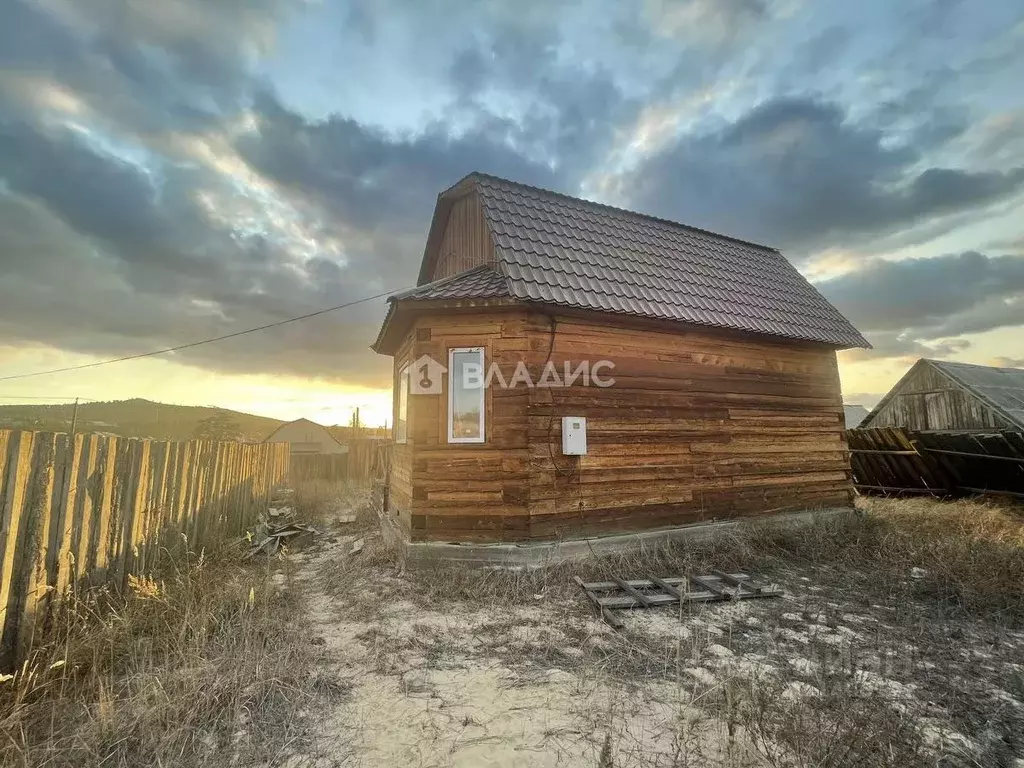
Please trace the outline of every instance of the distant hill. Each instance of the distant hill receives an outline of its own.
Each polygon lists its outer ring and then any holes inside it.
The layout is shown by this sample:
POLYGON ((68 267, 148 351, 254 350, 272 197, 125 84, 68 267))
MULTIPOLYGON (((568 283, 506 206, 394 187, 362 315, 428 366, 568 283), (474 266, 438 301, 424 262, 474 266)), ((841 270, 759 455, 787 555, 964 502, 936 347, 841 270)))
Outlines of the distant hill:
MULTIPOLYGON (((211 407, 171 405, 141 399, 119 401, 81 403, 78 408, 76 431, 109 433, 123 436, 170 440, 189 440, 198 424, 214 415, 226 414, 235 422, 246 439, 256 441, 262 440, 284 422, 280 420, 226 409, 211 407)), ((0 405, 0 429, 26 429, 45 431, 67 432, 70 428, 73 410, 72 404, 45 405, 27 404, 0 405)))

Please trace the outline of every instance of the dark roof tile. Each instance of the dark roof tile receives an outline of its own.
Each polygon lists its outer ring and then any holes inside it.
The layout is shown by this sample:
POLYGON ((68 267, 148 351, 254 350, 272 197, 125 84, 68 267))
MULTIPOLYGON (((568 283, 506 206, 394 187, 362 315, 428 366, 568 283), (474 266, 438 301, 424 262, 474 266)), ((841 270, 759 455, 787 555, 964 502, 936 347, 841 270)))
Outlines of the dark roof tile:
POLYGON ((647 317, 683 320, 692 323, 830 344, 839 347, 867 347, 865 339, 777 250, 706 231, 481 174, 473 174, 466 180, 474 183, 493 236, 497 265, 485 272, 478 268, 448 280, 433 282, 394 298, 464 298, 496 296, 647 317))
POLYGON ((404 300, 433 300, 498 298, 510 296, 507 279, 489 263, 458 274, 454 276, 432 282, 390 297, 391 301, 404 300))

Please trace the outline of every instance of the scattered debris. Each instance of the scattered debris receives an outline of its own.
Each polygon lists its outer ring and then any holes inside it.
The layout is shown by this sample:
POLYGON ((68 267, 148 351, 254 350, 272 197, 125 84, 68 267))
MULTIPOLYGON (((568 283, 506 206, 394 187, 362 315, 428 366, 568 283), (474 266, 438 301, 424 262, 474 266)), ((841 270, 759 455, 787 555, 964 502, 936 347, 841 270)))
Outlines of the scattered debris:
POLYGON ((357 554, 362 551, 365 542, 363 538, 359 538, 354 541, 349 554, 357 554))
POLYGON ((602 619, 615 628, 621 628, 622 622, 616 610, 676 605, 685 602, 708 602, 782 596, 782 591, 773 585, 764 585, 757 582, 748 574, 739 573, 731 574, 715 570, 710 575, 629 580, 616 578, 612 581, 584 583, 579 577, 573 577, 597 609, 602 619), (690 585, 696 588, 691 592, 690 585))
POLYGON ((928 574, 928 571, 926 569, 918 567, 912 567, 910 570, 910 577, 917 580, 925 578, 928 574))
POLYGON ((250 558, 261 553, 273 555, 279 551, 286 541, 294 537, 309 533, 318 535, 319 531, 311 526, 293 522, 285 522, 277 524, 268 521, 260 525, 252 537, 252 545, 248 554, 250 558))

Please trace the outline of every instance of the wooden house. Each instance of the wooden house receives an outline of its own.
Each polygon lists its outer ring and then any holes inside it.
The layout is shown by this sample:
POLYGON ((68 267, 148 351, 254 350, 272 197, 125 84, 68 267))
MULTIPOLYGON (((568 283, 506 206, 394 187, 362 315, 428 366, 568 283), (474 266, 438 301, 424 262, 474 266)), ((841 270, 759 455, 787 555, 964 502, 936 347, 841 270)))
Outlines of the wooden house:
POLYGON ((289 442, 292 454, 344 454, 348 452, 348 447, 336 439, 325 426, 304 418, 300 418, 293 421, 285 423, 276 428, 263 442, 289 442))
POLYGON ((472 174, 438 196, 416 287, 394 297, 373 349, 394 358, 395 442, 390 478, 389 509, 411 541, 530 541, 659 528, 740 516, 851 505, 852 492, 835 351, 868 343, 775 249, 480 174, 472 174))
POLYGON ((897 426, 919 431, 990 431, 994 429, 1024 431, 1024 370, 1015 368, 1001 368, 927 359, 919 359, 860 424, 860 429, 897 426))

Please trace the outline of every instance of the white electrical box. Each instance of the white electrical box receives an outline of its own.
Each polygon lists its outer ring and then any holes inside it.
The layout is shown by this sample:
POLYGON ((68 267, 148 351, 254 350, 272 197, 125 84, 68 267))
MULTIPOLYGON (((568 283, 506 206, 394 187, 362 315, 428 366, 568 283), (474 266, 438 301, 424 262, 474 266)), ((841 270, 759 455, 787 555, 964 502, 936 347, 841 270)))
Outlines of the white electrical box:
POLYGON ((562 417, 562 454, 567 455, 585 455, 587 452, 586 417, 562 417))

